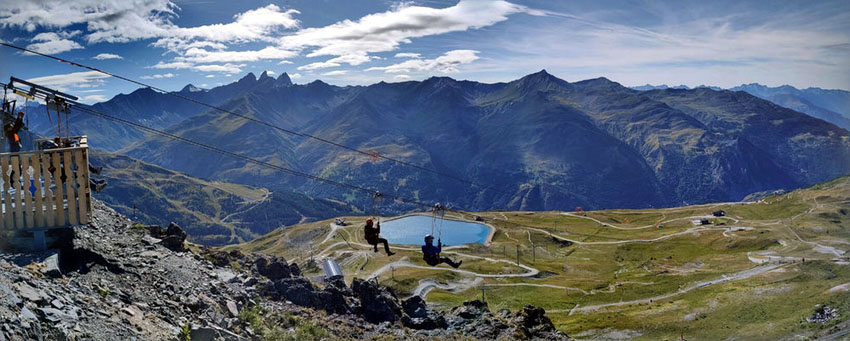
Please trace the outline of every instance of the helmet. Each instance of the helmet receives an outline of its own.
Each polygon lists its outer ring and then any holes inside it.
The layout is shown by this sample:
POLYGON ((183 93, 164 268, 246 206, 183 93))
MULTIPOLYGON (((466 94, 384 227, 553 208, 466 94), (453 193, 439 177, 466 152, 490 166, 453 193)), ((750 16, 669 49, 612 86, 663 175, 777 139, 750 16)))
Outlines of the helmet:
POLYGON ((424 238, 425 242, 426 241, 430 239, 432 240, 434 239, 433 235, 429 234, 427 234, 424 238))
POLYGON ((366 223, 372 223, 373 220, 370 218, 369 217, 366 221, 366 223))

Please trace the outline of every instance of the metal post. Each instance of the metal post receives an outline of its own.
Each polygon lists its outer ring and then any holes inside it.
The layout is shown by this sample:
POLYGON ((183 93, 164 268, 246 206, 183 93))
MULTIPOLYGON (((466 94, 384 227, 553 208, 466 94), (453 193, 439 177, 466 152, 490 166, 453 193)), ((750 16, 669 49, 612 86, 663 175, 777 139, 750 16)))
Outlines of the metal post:
POLYGON ((536 263, 536 248, 533 243, 532 245, 532 249, 533 263, 536 263))
POLYGON ((35 230, 37 231, 33 231, 33 247, 34 251, 42 251, 46 250, 46 244, 45 231, 43 230, 35 230))

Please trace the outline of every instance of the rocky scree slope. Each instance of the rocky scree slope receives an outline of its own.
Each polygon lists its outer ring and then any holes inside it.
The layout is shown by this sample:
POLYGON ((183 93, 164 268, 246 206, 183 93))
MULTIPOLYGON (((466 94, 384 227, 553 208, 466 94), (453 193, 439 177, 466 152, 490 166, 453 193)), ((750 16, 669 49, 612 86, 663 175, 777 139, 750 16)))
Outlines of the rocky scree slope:
POLYGON ((166 227, 137 225, 100 202, 96 202, 91 225, 75 227, 58 254, 0 254, 0 340, 106 340, 123 339, 174 340, 189 337, 193 340, 304 339, 358 339, 382 336, 417 339, 439 337, 451 339, 472 338, 501 339, 567 339, 566 335, 556 330, 542 309, 527 305, 521 312, 500 311, 493 314, 482 301, 469 301, 447 313, 433 312, 419 296, 401 300, 388 288, 371 281, 354 280, 350 287, 340 278, 333 278, 321 289, 300 274, 299 265, 287 263, 284 259, 201 248, 194 252, 184 249, 186 234, 176 223, 166 227))

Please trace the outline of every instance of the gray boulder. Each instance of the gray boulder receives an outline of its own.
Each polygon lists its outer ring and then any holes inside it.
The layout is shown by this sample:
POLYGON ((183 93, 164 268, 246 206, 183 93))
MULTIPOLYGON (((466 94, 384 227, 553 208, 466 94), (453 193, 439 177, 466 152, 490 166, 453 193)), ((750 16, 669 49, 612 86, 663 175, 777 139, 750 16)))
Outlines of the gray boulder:
POLYGON ((451 310, 451 315, 456 316, 463 319, 476 319, 480 317, 485 314, 490 314, 489 308, 486 303, 479 300, 474 300, 462 303, 464 304, 451 310))
POLYGON ((409 328, 421 330, 443 329, 448 326, 444 317, 429 310, 424 300, 419 296, 414 296, 402 302, 402 307, 405 314, 402 319, 402 324, 409 328))
POLYGON ((187 237, 187 233, 176 223, 173 222, 165 229, 157 225, 148 226, 149 233, 151 237, 161 240, 160 244, 173 251, 180 252, 185 251, 184 243, 187 237))
POLYGON ((352 290, 355 296, 360 299, 361 307, 361 312, 365 320, 372 323, 394 322, 400 319, 402 315, 402 309, 396 296, 391 289, 380 285, 372 281, 365 281, 355 278, 352 284, 352 290))
POLYGON ((322 308, 324 303, 318 291, 309 280, 302 278, 284 278, 274 282, 274 288, 278 297, 286 300, 300 306, 315 308, 322 308))
POLYGON ((291 278, 291 270, 285 259, 281 257, 273 257, 269 258, 265 257, 259 257, 255 262, 257 272, 261 275, 271 280, 275 280, 287 278, 291 278))

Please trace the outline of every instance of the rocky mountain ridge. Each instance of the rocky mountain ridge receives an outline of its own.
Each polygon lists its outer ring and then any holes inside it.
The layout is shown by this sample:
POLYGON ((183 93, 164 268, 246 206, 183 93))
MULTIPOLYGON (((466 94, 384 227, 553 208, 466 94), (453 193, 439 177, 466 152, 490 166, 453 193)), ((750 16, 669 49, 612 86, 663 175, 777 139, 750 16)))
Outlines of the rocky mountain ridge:
MULTIPOLYGON (((801 112, 816 118, 824 120, 842 128, 850 130, 850 92, 842 90, 811 87, 804 89, 798 89, 789 85, 770 87, 756 83, 749 83, 727 89, 733 91, 743 91, 755 96, 772 102, 781 106, 801 112)), ((724 89, 717 87, 703 85, 693 88, 683 85, 673 86, 662 85, 656 86, 648 84, 630 88, 641 91, 675 89, 683 89, 688 90, 692 89, 707 88, 720 91, 724 89)))
MULTIPOLYGON (((389 193, 450 203, 469 210, 510 209, 529 210, 624 207, 675 206, 680 204, 738 200, 755 191, 798 188, 850 173, 850 133, 831 124, 773 104, 750 95, 709 89, 679 90, 674 97, 633 90, 604 78, 569 83, 543 71, 506 83, 486 84, 435 76, 421 82, 382 83, 355 87, 335 87, 319 81, 256 92, 231 100, 224 107, 288 129, 302 132, 500 189, 496 191, 475 186, 328 145, 312 139, 277 131, 219 112, 206 112, 169 128, 169 132, 308 173, 321 175, 389 193), (807 155, 830 155, 818 161, 801 161, 807 155), (675 106, 671 101, 681 102, 684 97, 690 106, 675 106), (741 121, 741 112, 751 119, 741 121)), ((141 159, 203 178, 274 187, 295 188, 313 195, 367 206, 369 199, 346 190, 269 172, 264 174, 250 164, 153 136, 121 151, 141 159)), ((393 203, 384 209, 396 213, 414 208, 393 203)))
MULTIPOLYGON (((438 77, 417 81, 340 87, 317 81, 307 84, 291 84, 289 78, 249 75, 232 84, 200 91, 189 86, 179 93, 279 127, 275 129, 216 110, 181 113, 179 122, 164 128, 170 133, 276 165, 380 191, 431 202, 442 202, 473 211, 500 209, 527 210, 664 207, 706 202, 739 200, 750 193, 780 189, 788 190, 825 181, 850 173, 850 131, 747 94, 709 89, 636 91, 604 78, 569 83, 543 71, 510 82, 489 84, 438 77), (446 177, 323 143, 303 135, 308 134, 366 152, 393 158, 450 176, 446 177), (452 178, 462 178, 480 185, 476 186, 452 178)), ((356 205, 363 210, 370 205, 370 195, 289 176, 240 160, 156 136, 133 137, 124 133, 119 141, 107 135, 89 139, 137 158, 199 178, 304 193, 356 205)), ((382 209, 391 214, 422 208, 390 202, 382 209)), ((169 95, 150 94, 152 103, 169 95)), ((74 125, 80 129, 94 129, 83 122, 74 125)), ((133 107, 144 108, 144 101, 138 100, 133 107)), ((152 107, 149 112, 164 112, 152 107)))

